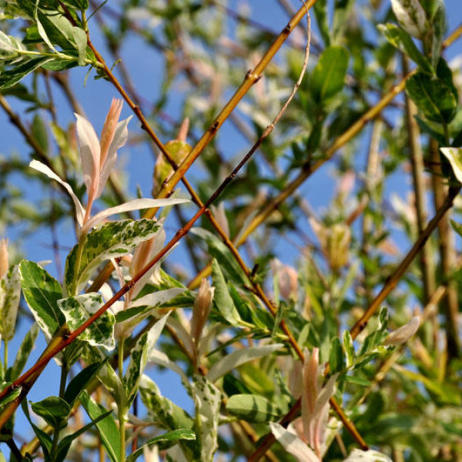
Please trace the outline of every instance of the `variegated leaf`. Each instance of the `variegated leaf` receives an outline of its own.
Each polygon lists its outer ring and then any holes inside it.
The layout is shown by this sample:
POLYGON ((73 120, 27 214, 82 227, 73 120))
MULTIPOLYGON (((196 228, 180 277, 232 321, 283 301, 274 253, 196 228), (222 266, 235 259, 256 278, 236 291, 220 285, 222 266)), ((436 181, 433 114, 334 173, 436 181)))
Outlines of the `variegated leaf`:
POLYGON ((460 183, 462 183, 462 148, 447 147, 443 147, 439 149, 449 161, 455 176, 460 183))
MULTIPOLYGON (((65 317, 68 325, 73 330, 79 327, 94 313, 103 306, 103 300, 101 295, 97 293, 89 293, 77 296, 65 298, 58 301, 58 305, 65 317)), ((107 311, 97 319, 79 336, 79 340, 84 341, 93 346, 100 346, 109 350, 113 349, 115 345, 114 334, 115 317, 111 312, 107 311)))
POLYGON ((23 293, 26 300, 37 323, 48 338, 51 338, 55 331, 65 322, 65 318, 58 306, 57 302, 62 296, 62 290, 60 284, 42 268, 37 264, 30 261, 24 260, 19 263, 19 271, 23 293))
POLYGON ((193 420, 187 412, 162 395, 157 385, 146 375, 142 375, 140 382, 140 393, 142 401, 148 410, 153 421, 160 427, 168 430, 172 430, 178 428, 186 428, 191 429, 193 426, 193 420))
POLYGON ((5 276, 0 280, 0 331, 2 339, 8 341, 12 339, 14 335, 18 308, 20 299, 21 283, 18 265, 11 267, 5 276))
POLYGON ((157 321, 149 331, 140 337, 131 353, 131 358, 124 380, 124 385, 128 399, 128 405, 132 402, 136 395, 138 390, 139 382, 145 368, 148 358, 149 351, 153 348, 159 337, 166 323, 169 313, 157 321))
POLYGON ((221 396, 220 392, 206 377, 199 375, 194 375, 191 386, 192 394, 194 398, 196 413, 199 417, 196 421, 196 434, 198 434, 198 439, 200 443, 200 460, 203 462, 212 462, 215 453, 218 447, 218 443, 217 439, 218 433, 219 412, 221 401, 221 396))
POLYGON ((66 289, 68 294, 73 295, 77 294, 80 290, 89 280, 93 272, 102 262, 111 258, 116 258, 126 254, 132 252, 139 243, 154 236, 159 229, 160 225, 157 221, 142 219, 136 221, 130 220, 126 220, 107 223, 94 230, 84 237, 81 243, 75 246, 69 255, 66 261, 65 275, 64 280, 66 289))

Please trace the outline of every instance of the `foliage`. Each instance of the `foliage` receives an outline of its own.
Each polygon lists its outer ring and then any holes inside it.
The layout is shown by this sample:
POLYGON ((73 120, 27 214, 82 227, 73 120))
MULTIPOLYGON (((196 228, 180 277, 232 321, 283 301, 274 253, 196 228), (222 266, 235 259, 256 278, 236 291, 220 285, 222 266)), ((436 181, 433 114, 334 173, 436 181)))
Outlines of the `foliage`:
POLYGON ((275 33, 263 7, 215 0, 89 2, 85 0, 15 0, 0 4, 0 106, 24 141, 16 154, 0 157, 0 231, 11 238, 0 240, 0 332, 3 354, 0 370, 0 458, 14 460, 92 460, 96 453, 112 461, 173 461, 252 460, 349 461, 410 461, 457 460, 462 459, 460 270, 455 235, 462 236, 459 193, 462 183, 462 147, 461 74, 447 58, 446 49, 462 35, 461 27, 448 37, 444 0, 309 1, 292 10, 291 1, 266 1, 276 23, 282 8, 290 23, 275 33), (81 80, 115 94, 99 137, 83 110, 96 108, 81 80), (126 179, 119 151, 125 144, 131 150, 151 151, 155 158, 149 168, 126 168, 139 184, 135 193, 126 179), (146 94, 130 54, 139 49, 149 57, 153 52, 163 65, 146 94), (43 260, 47 252, 37 244, 44 230, 51 230, 54 266, 43 260), (181 381, 181 391, 162 390, 159 370, 181 381), (323 182, 316 191, 299 188, 318 170, 323 182), (34 393, 40 376, 51 378, 40 400, 34 393), (47 364, 54 358, 62 374, 56 384, 47 364), (66 117, 59 88, 76 117, 66 117), (303 26, 310 9, 317 27, 303 26), (246 140, 244 157, 241 152, 236 132, 246 140), (330 160, 329 176, 320 168, 330 160), (120 121, 123 109, 132 115, 120 121), (31 353, 46 344, 40 356, 31 353), (141 180, 148 169, 149 185, 141 180))

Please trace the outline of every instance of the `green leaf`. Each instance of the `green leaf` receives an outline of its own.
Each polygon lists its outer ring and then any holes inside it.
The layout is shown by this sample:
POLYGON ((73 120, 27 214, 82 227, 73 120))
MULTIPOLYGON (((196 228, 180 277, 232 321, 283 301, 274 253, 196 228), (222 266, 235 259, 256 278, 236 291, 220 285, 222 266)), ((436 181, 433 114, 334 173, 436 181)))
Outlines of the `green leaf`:
POLYGON ((63 396, 63 399, 72 407, 79 396, 85 389, 95 376, 105 362, 104 361, 91 364, 85 368, 76 375, 70 382, 67 387, 63 396))
POLYGON ((48 153, 49 144, 48 139, 47 127, 44 122, 42 118, 37 112, 34 116, 31 129, 32 129, 32 134, 35 139, 44 152, 48 153))
POLYGON ((230 279, 239 284, 246 284, 247 279, 242 270, 226 245, 216 236, 210 232, 202 228, 192 228, 191 233, 196 235, 205 240, 208 246, 209 253, 212 257, 216 258, 222 268, 230 279))
POLYGON ((406 54, 419 66, 421 71, 430 74, 434 74, 434 71, 430 62, 419 50, 412 39, 412 37, 403 29, 391 23, 386 23, 388 24, 378 26, 379 30, 383 33, 388 42, 406 54))
POLYGON ((215 288, 213 303, 218 311, 228 323, 234 326, 239 325, 241 321, 241 319, 230 294, 220 267, 217 261, 214 259, 212 263, 212 273, 213 285, 215 288))
POLYGON ((31 403, 32 410, 38 415, 42 417, 49 425, 56 429, 60 429, 66 427, 67 423, 67 419, 71 410, 71 408, 67 402, 61 398, 56 396, 50 396, 39 402, 31 403))
POLYGON ((444 81, 438 78, 433 78, 429 75, 421 72, 418 72, 409 78, 406 83, 406 90, 411 99, 415 102, 416 106, 422 111, 426 118, 432 121, 442 123, 449 123, 456 114, 457 106, 457 101, 451 87, 444 81))
MULTIPOLYGON (((0 410, 6 406, 8 404, 14 400, 20 395, 22 391, 22 387, 15 387, 5 397, 0 400, 0 410)), ((11 383, 6 383, 2 384, 3 387, 3 389, 7 387, 11 383)))
POLYGON ((315 68, 312 75, 311 84, 313 91, 313 95, 315 100, 320 103, 325 103, 343 89, 348 65, 348 52, 344 47, 338 46, 330 46, 325 49, 321 55, 315 68))
POLYGON ((281 410, 269 400, 262 396, 251 394, 235 394, 228 399, 226 403, 226 409, 228 413, 242 420, 245 420, 249 422, 261 423, 278 420, 281 415, 281 410))
POLYGON ((364 378, 357 376, 350 376, 348 375, 344 377, 346 382, 361 386, 367 387, 371 385, 371 382, 368 380, 364 378))
POLYGON ((27 332, 21 344, 17 354, 13 365, 10 369, 7 375, 8 380, 14 380, 19 377, 28 359, 30 354, 34 347, 35 343, 39 330, 38 326, 34 323, 30 329, 27 332))
MULTIPOLYGON (((104 418, 96 423, 97 428, 103 444, 112 462, 119 462, 120 448, 120 443, 118 427, 113 417, 109 414, 104 418)), ((92 399, 85 390, 80 397, 83 406, 92 420, 95 420, 104 414, 107 414, 107 410, 92 399)))
POLYGON ((37 264, 30 261, 24 260, 19 263, 19 269, 22 287, 24 296, 38 325, 50 339, 57 329, 65 323, 65 318, 58 306, 57 301, 62 298, 62 293, 60 284, 42 268, 37 264))
POLYGON ((102 262, 111 258, 117 258, 133 251, 138 244, 154 236, 161 226, 157 221, 142 219, 136 221, 130 220, 126 220, 107 223, 92 231, 84 238, 82 242, 73 248, 66 261, 65 276, 64 275, 65 286, 68 294, 76 294, 89 280, 93 272, 102 262), (79 260, 79 252, 82 253, 79 260))
POLYGON ((330 351, 329 360, 330 372, 333 374, 342 371, 345 367, 345 359, 344 354, 340 340, 338 337, 335 337, 332 342, 330 351))
POLYGON ((33 429, 39 441, 43 451, 46 460, 48 460, 49 454, 51 450, 52 446, 52 441, 50 436, 33 423, 30 417, 27 401, 23 400, 21 404, 24 413, 26 417, 33 429))
POLYGON ((16 324, 17 315, 20 299, 21 283, 18 266, 14 266, 10 267, 5 276, 0 281, 0 334, 2 338, 7 341, 11 340, 14 337, 16 324))
POLYGON ((319 1, 314 4, 314 13, 316 20, 316 22, 319 28, 320 33, 326 47, 330 45, 331 40, 330 39, 330 31, 329 27, 328 18, 327 2, 323 1, 319 1))
POLYGON ((27 59, 23 59, 21 64, 17 65, 10 69, 2 72, 0 75, 0 89, 6 89, 11 87, 16 84, 26 76, 53 59, 52 57, 37 57, 35 58, 27 59))
POLYGON ((66 436, 59 442, 57 450, 57 454, 53 460, 56 462, 64 462, 71 445, 73 441, 81 435, 85 433, 92 427, 102 420, 109 416, 113 411, 108 411, 102 414, 98 417, 77 431, 71 434, 66 436))
POLYGON ((460 223, 458 223, 453 220, 451 220, 451 224, 454 230, 461 236, 462 236, 462 224, 460 223))
POLYGON ((130 455, 126 460, 128 462, 134 462, 139 456, 143 455, 144 447, 148 446, 157 445, 162 450, 168 449, 176 444, 181 440, 196 440, 196 435, 192 430, 186 429, 178 429, 173 431, 157 436, 149 440, 143 445, 130 455))
POLYGON ((347 367, 349 367, 353 364, 355 355, 353 340, 349 331, 345 330, 343 334, 343 348, 345 352, 346 358, 346 363, 347 367))
MULTIPOLYGON (((65 298, 58 301, 58 305, 65 317, 68 325, 71 330, 75 330, 102 307, 104 303, 101 294, 97 293, 89 293, 77 296, 65 298)), ((80 334, 79 339, 93 346, 101 346, 108 350, 112 350, 115 346, 114 331, 115 317, 108 309, 88 327, 80 334)))

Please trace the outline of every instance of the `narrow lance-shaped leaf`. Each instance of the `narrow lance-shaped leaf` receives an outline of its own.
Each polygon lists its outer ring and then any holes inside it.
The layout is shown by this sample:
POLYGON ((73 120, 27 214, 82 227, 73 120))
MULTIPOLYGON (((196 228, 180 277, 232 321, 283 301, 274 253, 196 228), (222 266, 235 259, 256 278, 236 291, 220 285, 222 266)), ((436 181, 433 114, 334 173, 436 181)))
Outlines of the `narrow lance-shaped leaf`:
POLYGON ((140 337, 130 355, 130 361, 124 380, 124 385, 127 397, 128 405, 132 402, 137 393, 140 380, 146 365, 149 351, 153 348, 159 337, 166 323, 169 313, 157 321, 149 332, 140 337))
MULTIPOLYGON (((77 296, 65 298, 58 301, 58 305, 65 317, 70 329, 74 330, 81 326, 88 318, 102 307, 104 302, 100 293, 89 293, 77 296)), ((97 319, 79 336, 79 340, 84 341, 93 346, 100 346, 109 350, 113 349, 115 345, 114 334, 115 317, 110 311, 106 311, 97 319)))
MULTIPOLYGON (((109 415, 96 424, 102 442, 112 462, 119 462, 120 446, 119 432, 113 416, 109 415)), ((102 414, 106 414, 107 410, 93 400, 86 391, 81 394, 80 400, 83 406, 92 420, 99 418, 102 414)))
POLYGON ((344 47, 336 46, 330 46, 324 50, 313 72, 311 80, 311 84, 313 91, 313 96, 317 102, 326 102, 343 89, 348 64, 348 52, 344 47))
POLYGON ((18 266, 17 265, 10 267, 10 268, 5 276, 0 281, 0 331, 2 339, 8 341, 12 339, 15 333, 16 321, 20 298, 21 283, 18 266))
POLYGON ((200 416, 196 421, 196 432, 199 436, 201 460, 203 462, 212 462, 215 453, 218 447, 218 430, 219 412, 221 401, 221 395, 219 390, 205 377, 196 374, 191 385, 192 394, 194 399, 196 414, 200 416))
POLYGON ((212 273, 213 285, 215 288, 214 298, 213 302, 216 307, 225 320, 232 325, 237 325, 240 323, 241 319, 230 294, 227 287, 226 282, 218 262, 214 259, 212 263, 212 273))
POLYGON ((244 348, 244 349, 235 351, 216 362, 210 369, 207 375, 208 380, 214 382, 227 373, 240 365, 252 360, 268 355, 284 347, 284 344, 274 344, 272 345, 265 345, 254 347, 244 348))
POLYGON ((29 74, 33 72, 40 67, 44 65, 55 58, 49 57, 37 57, 30 59, 24 59, 20 65, 17 65, 10 69, 2 72, 0 76, 0 89, 4 90, 12 87, 29 74))
POLYGON ((226 409, 228 413, 242 420, 245 420, 249 422, 260 423, 277 420, 281 415, 281 409, 277 407, 277 405, 263 396, 251 394, 235 394, 226 400, 226 409))
POLYGON ((42 417, 49 425, 56 429, 60 429, 66 426, 67 422, 67 418, 71 409, 67 402, 58 396, 50 396, 39 402, 31 403, 32 410, 38 415, 42 417))
POLYGON ((37 264, 30 261, 24 260, 19 263, 19 269, 22 287, 24 296, 38 325, 44 332, 49 339, 59 327, 64 324, 65 320, 64 316, 58 307, 57 301, 62 298, 62 293, 60 284, 42 268, 37 264))

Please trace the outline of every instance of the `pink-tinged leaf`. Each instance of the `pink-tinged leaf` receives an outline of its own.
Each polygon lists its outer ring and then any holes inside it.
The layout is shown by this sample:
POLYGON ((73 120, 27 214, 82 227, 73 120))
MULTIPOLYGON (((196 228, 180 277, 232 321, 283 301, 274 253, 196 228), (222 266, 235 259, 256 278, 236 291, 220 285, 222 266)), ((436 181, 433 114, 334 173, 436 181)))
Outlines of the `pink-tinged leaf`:
POLYGON ((383 343, 386 345, 393 345, 397 346, 402 344, 406 342, 411 337, 416 333, 420 325, 420 316, 415 316, 406 324, 402 326, 396 330, 390 333, 383 343))
POLYGON ((34 169, 46 175, 50 178, 56 181, 62 185, 66 190, 68 192, 74 203, 76 211, 76 218, 79 225, 82 226, 85 213, 85 210, 69 184, 60 178, 48 167, 44 164, 36 160, 30 162, 29 166, 34 169))
POLYGON ((88 230, 94 227, 103 221, 108 217, 113 215, 135 210, 142 209, 162 207, 174 205, 189 202, 188 199, 175 198, 159 199, 149 199, 145 198, 143 199, 138 199, 132 200, 120 205, 106 209, 97 214, 93 217, 85 224, 85 228, 88 230))
POLYGON ((103 190, 109 176, 114 167, 117 157, 117 150, 126 143, 128 136, 128 124, 131 118, 131 116, 126 119, 118 123, 114 130, 113 137, 106 154, 103 151, 103 147, 101 147, 101 152, 100 175, 97 193, 96 197, 99 197, 103 190))
POLYGON ((122 108, 123 104, 123 101, 119 99, 113 99, 106 118, 101 134, 101 141, 100 164, 101 168, 106 160, 107 154, 110 146, 114 138, 114 134, 116 129, 122 108))
POLYGON ((277 441, 284 447, 284 449, 295 457, 301 462, 322 462, 315 453, 299 438, 293 433, 287 430, 278 423, 270 422, 270 428, 277 441))
POLYGON ((100 173, 100 143, 93 127, 89 121, 84 117, 78 114, 75 114, 77 121, 76 125, 77 131, 84 182, 87 188, 88 195, 92 197, 92 201, 95 197, 100 173))

